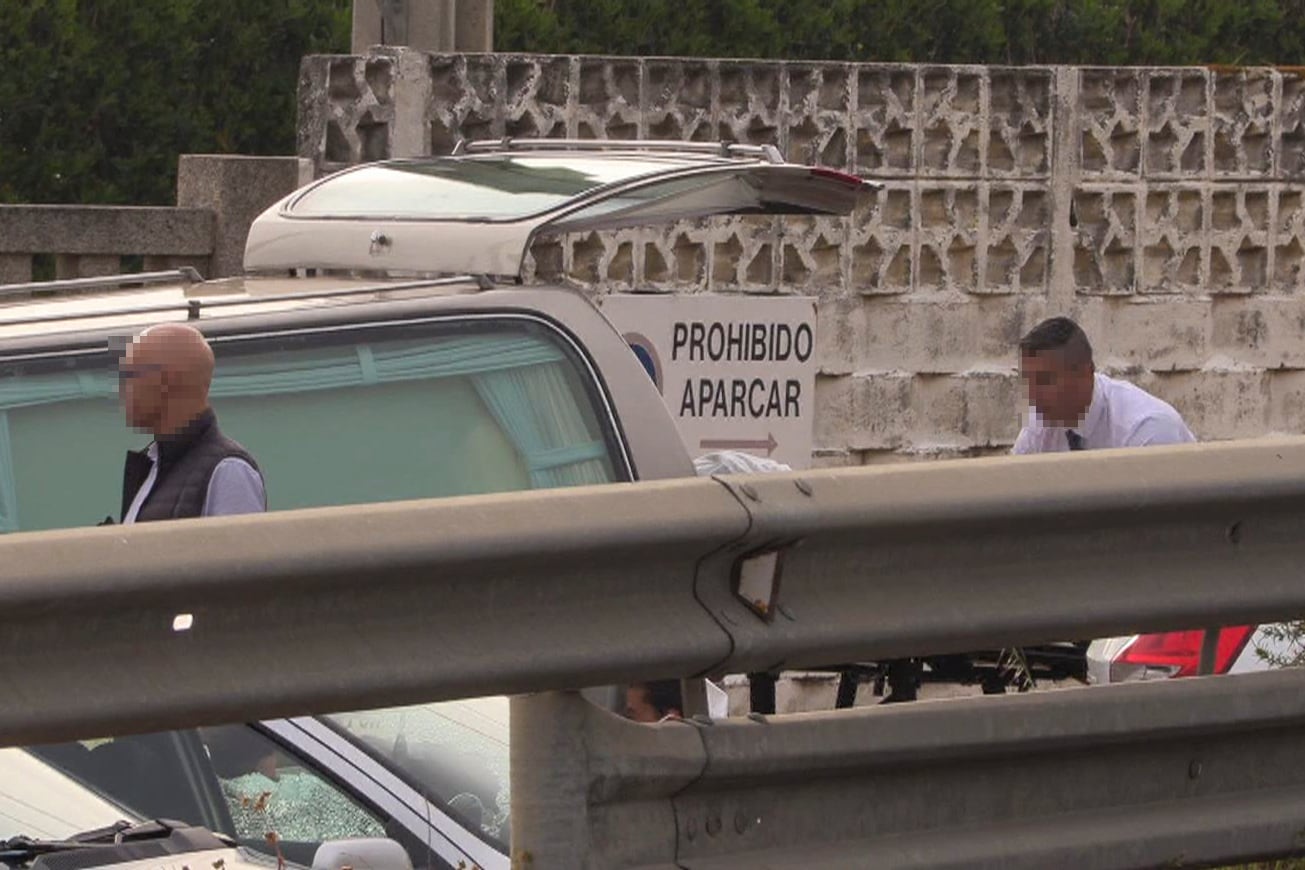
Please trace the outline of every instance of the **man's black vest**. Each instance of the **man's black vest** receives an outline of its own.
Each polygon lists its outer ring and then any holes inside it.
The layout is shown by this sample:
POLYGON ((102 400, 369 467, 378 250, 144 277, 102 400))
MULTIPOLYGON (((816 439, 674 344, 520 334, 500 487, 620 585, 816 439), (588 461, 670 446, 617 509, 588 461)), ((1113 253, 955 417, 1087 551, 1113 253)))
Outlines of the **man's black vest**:
MULTIPOLYGON (((220 432, 213 410, 209 409, 173 436, 158 439, 159 469, 153 486, 136 518, 136 522, 195 517, 201 516, 206 498, 209 481, 217 465, 226 458, 239 457, 258 470, 257 463, 243 447, 220 432)), ((128 451, 125 466, 121 516, 124 520, 137 493, 144 484, 153 465, 146 451, 128 451)))

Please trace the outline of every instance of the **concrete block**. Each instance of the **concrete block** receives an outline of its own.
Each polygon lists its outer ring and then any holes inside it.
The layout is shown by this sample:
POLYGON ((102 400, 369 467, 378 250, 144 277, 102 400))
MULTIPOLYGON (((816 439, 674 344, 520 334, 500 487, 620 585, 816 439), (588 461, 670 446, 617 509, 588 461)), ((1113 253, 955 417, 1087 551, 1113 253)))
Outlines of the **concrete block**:
POLYGON ((1269 384, 1269 417, 1267 427, 1268 433, 1298 435, 1305 434, 1305 371, 1295 370, 1269 371, 1266 376, 1269 384))
POLYGON ((1129 367, 1139 366, 1159 371, 1190 371, 1200 369, 1212 354, 1212 333, 1209 300, 1174 296, 1157 297, 1138 296, 1129 298, 1106 298, 1098 300, 1100 319, 1090 335, 1098 362, 1129 367))
POLYGON ((816 383, 816 416, 814 442, 817 448, 864 450, 869 449, 894 449, 902 444, 913 418, 911 407, 911 374, 899 373, 828 378, 818 377, 816 383))
POLYGON ((179 255, 207 257, 213 249, 214 215, 206 208, 49 205, 2 205, 0 209, 0 253, 112 256, 131 255, 179 255))
POLYGON ((32 280, 32 256, 27 254, 0 254, 0 285, 5 284, 27 283, 32 280))
POLYGON ((1182 416, 1200 441, 1257 437, 1267 431, 1269 420, 1269 379, 1267 373, 1259 369, 1240 370, 1208 368, 1200 371, 1186 372, 1157 372, 1134 379, 1139 385, 1171 404, 1182 416))
POLYGON ((1046 309, 1042 303, 1020 296, 1006 297, 984 297, 961 301, 902 300, 897 298, 867 298, 860 309, 851 311, 842 330, 854 344, 851 355, 853 364, 860 370, 902 370, 923 373, 955 373, 977 368, 1015 370, 1019 338, 1046 309))
POLYGON ((883 373, 817 380, 816 443, 819 447, 859 451, 941 447, 962 447, 1011 443, 1018 432, 1022 399, 1015 374, 983 373, 925 376, 902 373, 883 373))
POLYGON ((966 447, 1012 442, 1018 433, 1023 402, 1019 380, 1014 373, 989 373, 985 372, 951 376, 925 376, 915 379, 911 405, 914 418, 914 429, 907 437, 912 447, 966 447))
POLYGON ((826 375, 841 375, 853 373, 859 366, 860 361, 859 350, 865 339, 865 326, 864 308, 859 298, 845 296, 822 299, 817 306, 815 359, 820 373, 826 375))
POLYGON ((312 163, 306 159, 287 157, 255 157, 228 155, 181 155, 179 162, 177 197, 179 207, 209 208, 216 216, 213 252, 208 277, 215 278, 241 274, 243 270, 244 249, 249 227, 258 215, 277 200, 312 180, 312 163))
POLYGON ((1244 364, 1272 369, 1281 368, 1305 368, 1305 307, 1297 298, 1267 297, 1238 298, 1225 296, 1212 299, 1210 317, 1213 351, 1244 364))

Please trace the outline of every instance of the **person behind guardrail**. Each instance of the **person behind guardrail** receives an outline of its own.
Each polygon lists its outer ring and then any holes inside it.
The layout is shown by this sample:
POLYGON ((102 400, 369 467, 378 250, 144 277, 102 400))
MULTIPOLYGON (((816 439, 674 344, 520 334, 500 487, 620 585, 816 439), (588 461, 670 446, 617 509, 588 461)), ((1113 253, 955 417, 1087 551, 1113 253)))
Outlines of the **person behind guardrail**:
POLYGON ((1037 325, 1019 341, 1021 375, 1026 385, 1029 402, 1028 418, 1011 451, 1020 454, 1187 443, 1197 441, 1176 409, 1133 384, 1096 373, 1090 341, 1079 325, 1067 317, 1052 317, 1037 325))
POLYGON ((679 679, 666 679, 633 684, 626 689, 626 704, 624 714, 627 719, 643 723, 654 723, 683 718, 683 705, 681 688, 679 679))
MULTIPOLYGON (((681 685, 679 679, 668 679, 631 684, 626 689, 625 717, 638 722, 653 723, 674 719, 683 718, 683 703, 681 685)), ((725 718, 728 714, 728 694, 710 680, 704 680, 707 696, 708 714, 712 719, 725 718)))
MULTIPOLYGON (((119 363, 119 390, 128 426, 153 435, 155 440, 144 450, 128 452, 124 471, 121 522, 125 524, 179 518, 253 513, 266 511, 265 483, 256 461, 245 448, 222 433, 208 399, 215 365, 214 352, 199 331, 186 324, 161 324, 142 331, 128 346, 119 363)), ((100 525, 112 524, 111 517, 100 525)))
MULTIPOLYGON (((741 451, 725 450, 702 455, 693 460, 697 476, 738 473, 749 474, 772 473, 793 471, 789 465, 741 451)), ((883 666, 888 692, 882 703, 890 703, 915 700, 920 681, 921 663, 915 659, 886 661, 883 666)), ((749 683, 750 707, 753 712, 772 713, 776 712, 776 673, 752 673, 747 675, 749 683)), ((854 706, 858 674, 868 669, 853 665, 839 666, 840 678, 837 707, 849 707, 854 706)))
MULTIPOLYGON (((1012 454, 1024 454, 1191 443, 1197 440, 1179 413, 1170 405, 1133 384, 1097 373, 1090 341, 1081 327, 1068 317, 1052 317, 1036 325, 1019 341, 1020 371, 1027 390, 1029 405, 1028 418, 1012 449, 1012 454)), ((1005 649, 998 654, 998 672, 1012 672, 1022 687, 1031 686, 1033 681, 1025 650, 1005 649)), ((1004 690, 998 685, 985 685, 985 692, 995 693, 1004 690)), ((1089 641, 1076 641, 1074 645, 1086 652, 1089 641)))

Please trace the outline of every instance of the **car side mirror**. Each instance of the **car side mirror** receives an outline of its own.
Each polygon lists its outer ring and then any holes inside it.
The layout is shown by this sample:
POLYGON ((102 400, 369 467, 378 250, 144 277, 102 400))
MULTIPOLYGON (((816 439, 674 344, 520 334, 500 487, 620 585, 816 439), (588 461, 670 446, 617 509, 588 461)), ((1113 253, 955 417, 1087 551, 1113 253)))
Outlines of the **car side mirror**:
POLYGON ((328 841, 322 843, 315 853, 312 864, 312 870, 414 870, 411 860, 405 849, 397 841, 387 838, 359 838, 328 841))

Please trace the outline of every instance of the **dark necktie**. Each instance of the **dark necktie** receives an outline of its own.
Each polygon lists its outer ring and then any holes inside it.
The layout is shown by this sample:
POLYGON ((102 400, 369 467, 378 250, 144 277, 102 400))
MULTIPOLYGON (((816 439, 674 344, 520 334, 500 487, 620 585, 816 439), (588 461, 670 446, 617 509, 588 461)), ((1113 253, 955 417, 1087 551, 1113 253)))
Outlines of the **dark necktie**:
POLYGON ((1080 434, 1073 430, 1067 430, 1066 435, 1070 451, 1087 449, 1083 438, 1080 434))

